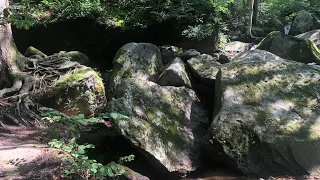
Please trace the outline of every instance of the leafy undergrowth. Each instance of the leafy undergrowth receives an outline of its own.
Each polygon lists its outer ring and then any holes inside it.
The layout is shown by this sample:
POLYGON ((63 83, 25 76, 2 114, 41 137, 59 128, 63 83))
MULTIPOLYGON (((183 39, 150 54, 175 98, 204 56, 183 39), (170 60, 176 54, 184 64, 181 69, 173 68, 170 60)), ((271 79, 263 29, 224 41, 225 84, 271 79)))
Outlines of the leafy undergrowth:
POLYGON ((50 146, 59 150, 59 153, 64 154, 61 158, 61 166, 63 170, 63 177, 74 179, 98 179, 113 178, 125 174, 125 169, 121 168, 120 164, 134 160, 134 155, 126 156, 119 158, 118 162, 111 162, 105 165, 98 162, 94 159, 90 159, 86 154, 86 150, 94 148, 94 145, 90 144, 78 144, 77 140, 80 136, 80 132, 88 130, 89 124, 100 123, 105 119, 110 119, 108 118, 117 119, 127 119, 128 117, 115 113, 106 113, 99 116, 88 119, 86 119, 82 113, 76 116, 69 117, 56 111, 49 111, 49 112, 42 114, 44 120, 45 120, 51 124, 48 130, 48 135, 52 140, 48 143, 50 146))

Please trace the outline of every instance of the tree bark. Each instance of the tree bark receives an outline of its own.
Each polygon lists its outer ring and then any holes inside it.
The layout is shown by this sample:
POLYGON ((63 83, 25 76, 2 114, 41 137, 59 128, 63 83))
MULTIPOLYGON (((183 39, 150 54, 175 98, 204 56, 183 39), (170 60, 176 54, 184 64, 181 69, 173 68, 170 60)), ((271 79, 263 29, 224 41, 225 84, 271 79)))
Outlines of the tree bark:
POLYGON ((257 25, 259 13, 260 1, 261 0, 255 0, 253 10, 253 25, 257 25))
POLYGON ((253 37, 252 33, 252 29, 253 15, 253 9, 255 0, 250 0, 249 6, 250 4, 249 16, 249 20, 247 30, 247 35, 251 37, 253 37))

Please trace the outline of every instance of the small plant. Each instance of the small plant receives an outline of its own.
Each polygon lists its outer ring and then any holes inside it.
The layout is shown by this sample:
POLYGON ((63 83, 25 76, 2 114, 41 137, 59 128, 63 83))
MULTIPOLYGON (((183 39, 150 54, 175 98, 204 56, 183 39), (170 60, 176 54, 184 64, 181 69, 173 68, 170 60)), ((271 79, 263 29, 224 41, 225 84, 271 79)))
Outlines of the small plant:
MULTIPOLYGON (((105 177, 115 177, 124 174, 125 170, 120 168, 115 162, 111 162, 106 165, 99 163, 95 160, 89 159, 85 154, 85 150, 89 148, 94 148, 94 145, 90 144, 82 145, 78 145, 75 138, 71 138, 67 144, 64 143, 55 139, 48 143, 52 147, 57 148, 70 155, 70 158, 63 158, 62 164, 63 164, 65 168, 64 172, 67 177, 71 177, 71 175, 76 173, 81 174, 85 174, 86 178, 89 176, 99 179, 105 177)), ((119 164, 125 162, 129 162, 135 159, 133 154, 129 156, 121 157, 119 160, 119 164)))
MULTIPOLYGON (((83 114, 79 114, 75 116, 69 117, 55 111, 49 111, 42 114, 44 120, 45 120, 54 125, 50 127, 50 131, 48 131, 48 136, 50 132, 50 137, 61 137, 60 133, 64 135, 63 137, 67 139, 67 140, 61 141, 57 139, 52 139, 48 144, 52 147, 59 149, 67 155, 62 158, 62 165, 64 168, 64 172, 67 177, 72 177, 73 174, 82 174, 86 180, 88 177, 92 177, 96 179, 100 179, 106 177, 114 177, 124 174, 125 170, 120 168, 115 162, 111 162, 106 165, 99 163, 93 159, 89 159, 85 154, 86 149, 94 148, 94 145, 88 144, 80 145, 76 143, 76 138, 80 137, 79 129, 85 123, 95 123, 99 122, 101 118, 110 118, 115 120, 120 119, 128 119, 128 117, 117 113, 106 113, 102 114, 97 117, 93 117, 87 120, 83 114), (60 132, 57 126, 63 124, 64 133, 60 132), (68 140, 69 136, 73 138, 68 140)), ((118 162, 120 164, 134 160, 134 155, 128 155, 120 158, 118 162)))

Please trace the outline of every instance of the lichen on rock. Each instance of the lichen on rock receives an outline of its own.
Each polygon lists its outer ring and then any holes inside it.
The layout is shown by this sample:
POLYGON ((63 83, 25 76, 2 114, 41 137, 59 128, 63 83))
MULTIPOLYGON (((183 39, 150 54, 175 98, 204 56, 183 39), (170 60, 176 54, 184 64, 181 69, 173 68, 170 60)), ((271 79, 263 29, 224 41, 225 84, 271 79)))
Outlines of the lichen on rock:
POLYGON ((278 31, 274 31, 274 32, 269 33, 267 37, 262 40, 257 47, 257 49, 265 50, 285 59, 293 60, 299 62, 306 63, 319 62, 320 60, 320 51, 314 43, 309 40, 297 38, 297 37, 290 36, 278 31))
POLYGON ((162 86, 174 86, 178 87, 183 86, 190 88, 192 87, 191 82, 188 75, 184 62, 179 58, 177 57, 170 63, 161 74, 158 80, 157 81, 158 84, 162 86))
POLYGON ((44 98, 43 103, 52 108, 70 115, 76 115, 79 113, 83 114, 87 116, 91 116, 95 114, 100 112, 104 107, 106 103, 106 98, 104 85, 100 76, 91 68, 85 67, 81 67, 83 68, 78 68, 71 72, 63 76, 55 82, 52 88, 52 93, 48 93, 46 98, 44 98))
POLYGON ((286 175, 319 174, 320 170, 320 135, 319 131, 320 123, 320 105, 319 101, 320 79, 320 70, 311 66, 297 62, 283 59, 265 51, 259 50, 255 50, 246 52, 230 63, 222 66, 217 78, 216 89, 217 102, 215 108, 214 118, 206 135, 205 143, 208 154, 217 158, 233 166, 239 168, 245 175, 262 177, 286 175))
POLYGON ((138 78, 144 80, 156 81, 158 76, 163 69, 162 57, 160 51, 158 47, 152 44, 146 43, 130 43, 126 44, 118 50, 113 61, 113 70, 111 79, 110 84, 110 89, 112 93, 116 85, 120 84, 123 79, 130 78, 138 78))
POLYGON ((116 88, 114 94, 115 99, 108 103, 107 108, 107 112, 117 112, 127 116, 131 119, 117 120, 113 120, 113 125, 133 144, 137 147, 142 149, 150 155, 154 157, 153 163, 163 166, 170 172, 178 172, 185 173, 189 171, 194 171, 199 166, 200 150, 200 143, 204 135, 209 122, 205 111, 202 107, 194 91, 184 87, 180 87, 166 86, 162 87, 155 83, 136 78, 129 78, 123 80, 116 88))

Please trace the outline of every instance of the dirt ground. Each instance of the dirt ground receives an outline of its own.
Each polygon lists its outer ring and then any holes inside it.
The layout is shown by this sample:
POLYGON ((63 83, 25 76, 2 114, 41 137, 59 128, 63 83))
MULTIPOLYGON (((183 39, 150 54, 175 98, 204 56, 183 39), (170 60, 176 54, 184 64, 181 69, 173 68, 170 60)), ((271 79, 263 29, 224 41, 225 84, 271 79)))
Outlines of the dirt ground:
MULTIPOLYGON (((46 143, 50 140, 47 138, 46 129, 27 130, 22 127, 14 126, 7 126, 6 130, 0 128, 0 180, 56 180, 65 179, 63 175, 63 170, 60 166, 61 162, 61 155, 59 155, 58 151, 49 147, 46 143)), ((320 180, 320 176, 285 177, 270 177, 265 179, 261 178, 250 178, 230 175, 227 170, 214 170, 201 173, 198 177, 191 178, 187 178, 184 180, 320 180)))
POLYGON ((45 142, 46 132, 44 129, 28 130, 18 126, 7 126, 7 129, 0 129, 0 179, 3 180, 33 179, 36 180, 56 179, 60 179, 58 174, 61 174, 60 161, 58 157, 58 152, 48 146, 45 142))

